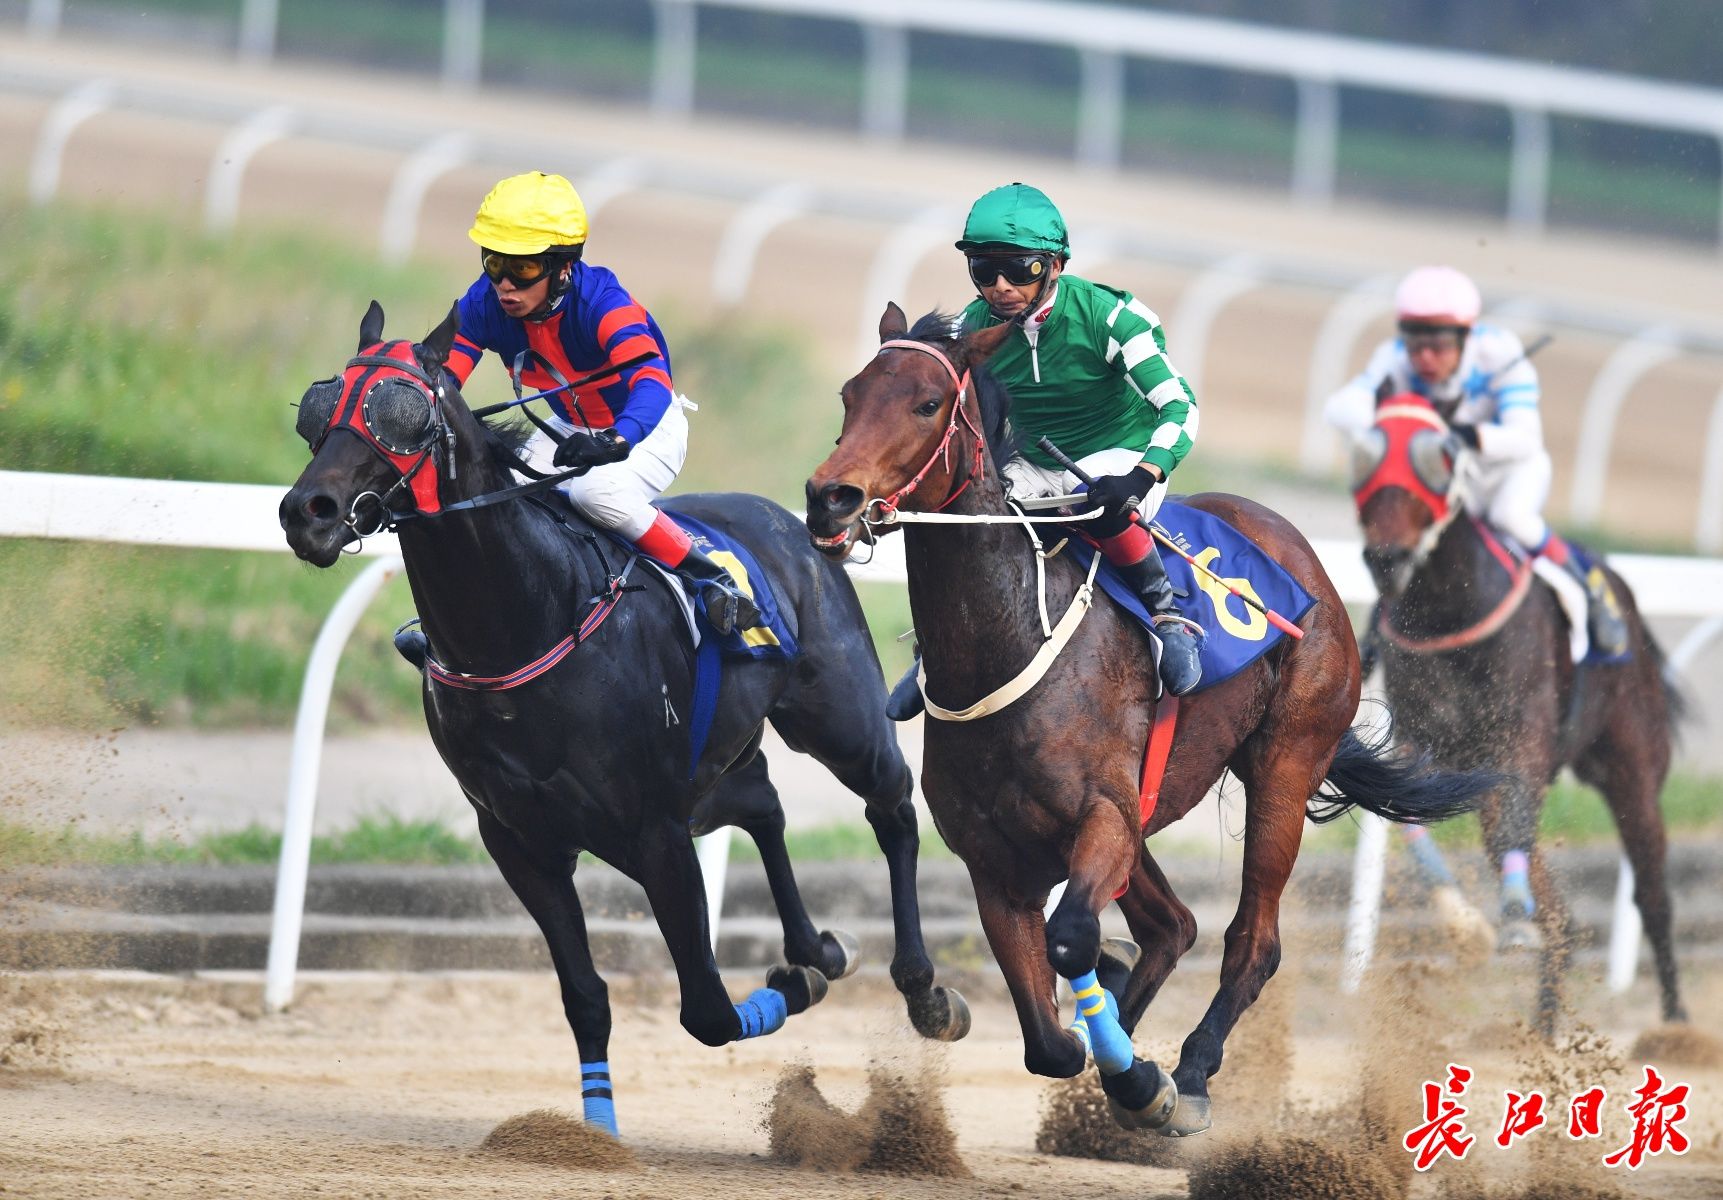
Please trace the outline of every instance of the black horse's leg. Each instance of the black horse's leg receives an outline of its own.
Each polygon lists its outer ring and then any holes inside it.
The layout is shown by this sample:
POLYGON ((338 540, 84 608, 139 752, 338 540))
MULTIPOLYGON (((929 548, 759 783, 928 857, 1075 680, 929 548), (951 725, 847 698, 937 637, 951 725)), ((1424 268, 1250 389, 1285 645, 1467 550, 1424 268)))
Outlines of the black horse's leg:
POLYGON ((858 962, 859 948, 853 936, 817 931, 802 900, 785 844, 785 819, 778 792, 769 777, 765 755, 757 750, 749 762, 726 773, 718 782, 708 806, 702 806, 713 824, 732 824, 744 830, 756 844, 783 927, 785 957, 789 964, 815 968, 831 981, 851 974, 858 962))
POLYGON ((1192 947, 1197 935, 1197 922, 1188 907, 1177 896, 1145 846, 1132 870, 1128 890, 1117 902, 1142 952, 1124 994, 1119 996, 1121 1023, 1127 1032, 1134 1032, 1146 1010, 1180 958, 1192 947))
POLYGON ((866 815, 888 864, 894 926, 894 955, 889 974, 905 999, 912 1024, 922 1036, 947 1041, 962 1039, 971 1027, 967 1003, 956 990, 933 985, 934 969, 925 947, 920 918, 916 879, 919 842, 916 811, 912 801, 913 776, 899 749, 891 723, 871 705, 852 703, 847 681, 844 692, 826 696, 821 704, 804 699, 800 706, 783 705, 770 717, 776 730, 792 748, 808 753, 830 770, 846 787, 866 801, 866 815))
POLYGON ((618 1135, 607 1050, 612 1026, 607 987, 592 963, 581 905, 573 883, 572 871, 547 866, 529 854, 516 836, 475 803, 481 839, 508 884, 541 929, 558 976, 565 1014, 577 1043, 581 1064, 584 1117, 614 1136, 618 1135))

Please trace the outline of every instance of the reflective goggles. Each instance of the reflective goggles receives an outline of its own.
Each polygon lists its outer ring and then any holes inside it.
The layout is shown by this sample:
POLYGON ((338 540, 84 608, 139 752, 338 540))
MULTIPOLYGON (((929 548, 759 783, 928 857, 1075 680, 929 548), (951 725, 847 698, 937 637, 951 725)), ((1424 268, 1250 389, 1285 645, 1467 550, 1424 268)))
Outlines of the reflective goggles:
MULTIPOLYGON (((438 432, 431 394, 413 380, 394 375, 379 380, 366 391, 356 421, 385 452, 402 456, 414 455, 428 448, 438 432)), ((333 378, 312 383, 300 402, 296 424, 297 431, 314 452, 326 435, 347 387, 343 379, 333 378)))
POLYGON ((485 249, 481 254, 481 265, 486 276, 494 284, 507 280, 520 289, 530 288, 553 274, 553 259, 547 255, 522 256, 503 254, 485 249))
POLYGON ((1404 322, 1399 325, 1399 332, 1408 355, 1421 350, 1446 351, 1459 349, 1464 341, 1466 329, 1460 326, 1419 322, 1404 322))
POLYGON ((1044 278, 1048 269, 1048 256, 1044 254, 1006 255, 972 255, 968 257, 968 268, 971 279, 978 288, 992 287, 1001 274, 1011 286, 1020 287, 1032 284, 1044 278))

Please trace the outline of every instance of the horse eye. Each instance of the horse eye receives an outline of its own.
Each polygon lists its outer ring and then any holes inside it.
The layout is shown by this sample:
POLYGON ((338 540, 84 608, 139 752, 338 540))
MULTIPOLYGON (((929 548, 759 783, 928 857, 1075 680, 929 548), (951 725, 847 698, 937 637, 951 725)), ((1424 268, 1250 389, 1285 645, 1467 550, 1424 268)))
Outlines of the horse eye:
POLYGON ((938 411, 941 405, 942 401, 936 398, 928 401, 919 406, 915 409, 915 413, 920 416, 929 417, 935 415, 938 411))

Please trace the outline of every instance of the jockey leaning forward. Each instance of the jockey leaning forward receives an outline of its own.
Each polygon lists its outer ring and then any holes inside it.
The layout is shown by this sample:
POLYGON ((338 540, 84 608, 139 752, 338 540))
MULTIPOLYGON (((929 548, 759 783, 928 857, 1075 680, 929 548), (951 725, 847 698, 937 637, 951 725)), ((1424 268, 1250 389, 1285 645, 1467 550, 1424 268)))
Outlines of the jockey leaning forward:
POLYGON ((1331 425, 1358 438, 1373 426, 1378 396, 1411 392, 1428 399, 1450 427, 1457 453, 1462 447, 1474 460, 1472 491, 1478 516, 1528 550, 1566 569, 1587 591, 1591 642, 1607 655, 1625 651, 1629 631, 1603 571, 1587 571, 1541 515, 1551 486, 1552 462, 1545 447, 1539 408, 1539 379, 1518 338, 1508 330, 1478 321, 1482 299, 1473 281, 1450 267, 1428 266, 1413 270, 1398 286, 1395 299, 1399 335, 1378 346, 1362 373, 1328 400, 1325 413, 1331 425))
POLYGON ((557 485, 585 518, 633 543, 643 553, 688 578, 704 592, 706 614, 721 635, 759 624, 759 611, 726 570, 693 546, 688 534, 652 503, 675 479, 686 458, 689 435, 684 400, 673 390, 667 344, 656 322, 608 269, 582 261, 589 228, 583 202, 564 176, 533 172, 502 179, 482 201, 468 236, 480 249, 482 274, 459 300, 460 331, 446 366, 464 384, 486 350, 494 351, 508 367, 520 362, 521 385, 540 391, 646 353, 649 357, 610 376, 548 398, 552 411, 546 423, 562 437, 560 444, 540 429, 523 447, 523 461, 544 474, 579 466, 588 470, 557 485))
MULTIPOLYGON (((1052 202, 1040 190, 1017 182, 989 191, 973 203, 956 248, 966 256, 969 275, 980 295, 961 314, 966 331, 1011 322, 1018 328, 988 360, 987 369, 1012 396, 1012 419, 1024 445, 1003 469, 1008 493, 1020 500, 1082 491, 1080 482, 1034 444, 1045 436, 1096 480, 1088 495, 1105 514, 1081 526, 1146 603, 1162 643, 1161 678, 1173 694, 1185 694, 1200 682, 1199 627, 1181 615, 1147 527, 1167 493, 1167 478, 1189 451, 1199 423, 1194 394, 1168 357, 1158 316, 1129 293, 1066 273, 1070 252, 1066 223, 1052 202)), ((906 719, 923 708, 913 669, 893 691, 887 710, 896 719, 906 719)))

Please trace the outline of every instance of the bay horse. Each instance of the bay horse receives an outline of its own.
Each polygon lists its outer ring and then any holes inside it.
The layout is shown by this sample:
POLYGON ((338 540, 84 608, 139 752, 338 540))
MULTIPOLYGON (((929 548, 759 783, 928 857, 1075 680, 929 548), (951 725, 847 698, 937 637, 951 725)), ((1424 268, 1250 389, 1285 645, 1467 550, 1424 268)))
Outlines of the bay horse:
POLYGON ((1531 561, 1513 554, 1468 508, 1466 454, 1457 454, 1446 423, 1427 399, 1411 393, 1381 398, 1372 432, 1353 449, 1353 489, 1365 540, 1364 559, 1381 597, 1373 636, 1400 739, 1449 767, 1497 770, 1505 781, 1478 809, 1485 850, 1503 876, 1501 946, 1539 948, 1536 1028, 1549 1036, 1558 1016, 1572 939, 1569 909, 1536 841, 1546 791, 1564 765, 1605 797, 1634 873, 1634 898, 1656 962, 1664 1020, 1684 1020, 1672 935, 1672 908, 1665 876, 1666 836, 1658 796, 1668 774, 1682 698, 1665 675, 1663 653, 1640 616, 1627 583, 1604 566, 1630 633, 1630 658, 1620 663, 1576 665, 1570 652, 1570 623, 1553 589, 1535 582, 1531 561))
MULTIPOLYGON (((1359 653, 1345 609, 1309 544, 1282 517, 1244 498, 1210 493, 1185 501, 1222 518, 1278 560, 1315 599, 1299 640, 1284 640, 1234 676, 1184 698, 1159 798, 1145 826, 1140 823, 1138 770, 1157 707, 1155 667, 1147 638, 1109 603, 1093 606, 1040 680, 1011 705, 973 722, 927 721, 922 788, 938 831, 970 870, 984 931, 1014 998, 1030 1072, 1064 1078, 1082 1072, 1092 1047, 1114 1118, 1123 1126, 1183 1136, 1211 1126, 1208 1080, 1221 1067, 1224 1040, 1280 963, 1278 910, 1308 816, 1331 819, 1354 804, 1396 821, 1430 822, 1470 809, 1483 785, 1471 777, 1440 774, 1366 744, 1351 728, 1360 690, 1359 653), (1170 1075, 1134 1056, 1129 1036, 1196 933, 1194 916, 1173 892, 1144 840, 1188 812, 1229 769, 1247 792, 1243 876, 1238 911, 1226 933, 1219 988, 1170 1075), (1097 914, 1116 898, 1141 952, 1103 953, 1097 914), (1083 1016, 1069 1031, 1059 1023, 1054 972, 1071 981, 1083 1016), (1052 887, 1068 879, 1063 896, 1045 922, 1042 910, 1052 887)), ((881 317, 878 355, 843 387, 844 418, 838 448, 807 481, 808 527, 817 547, 839 559, 890 512, 960 520, 1008 514, 1000 467, 1010 457, 1009 396, 981 367, 1013 325, 955 335, 949 316, 929 313, 911 328, 893 303, 881 317)), ((909 594, 930 707, 967 705, 1010 681, 1044 646, 1036 549, 1010 524, 916 524, 904 529, 909 594)), ((1086 581, 1069 554, 1044 559, 1047 612, 1068 605, 1086 581)))
POLYGON ((797 656, 727 659, 703 752, 695 762, 688 733, 697 662, 677 586, 630 559, 628 549, 590 526, 558 495, 520 496, 513 470, 526 428, 491 428, 473 415, 444 365, 459 325, 455 310, 419 344, 383 340, 383 311, 373 302, 359 327, 359 353, 336 382, 341 398, 300 424, 314 455, 280 506, 280 523, 299 558, 327 568, 356 537, 398 523, 401 554, 435 667, 423 682, 423 705, 432 740, 474 808, 484 847, 545 936, 581 1060, 588 1120, 616 1133, 609 1075, 610 1009, 606 986, 594 967, 573 874, 580 851, 589 851, 643 886, 677 972, 683 1028, 710 1047, 773 1031, 854 968, 857 950, 849 935, 815 931, 800 897, 783 842, 784 815, 760 746, 765 721, 861 797, 889 867, 896 943, 891 973, 923 1035, 955 1040, 968 1030, 968 1009, 958 993, 936 986, 922 937, 915 882, 918 841, 910 772, 883 711, 884 681, 856 595, 842 568, 813 552, 796 517, 763 498, 738 494, 678 496, 678 508, 744 543, 764 568, 799 649, 797 656), (741 1006, 730 1002, 715 962, 694 833, 736 825, 755 839, 783 923, 786 962, 741 1006), (519 688, 467 686, 461 681, 501 679, 529 675, 519 688))

